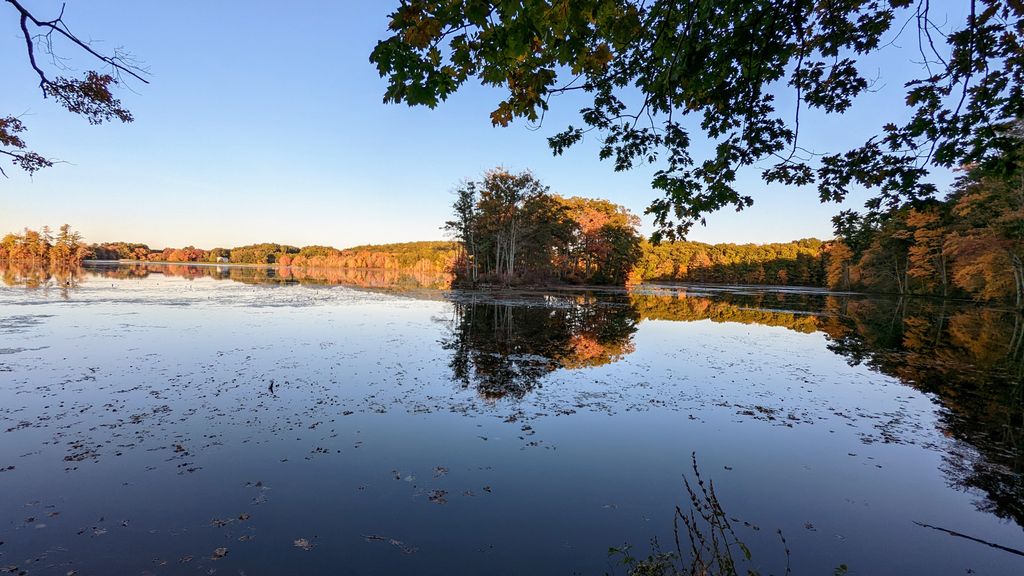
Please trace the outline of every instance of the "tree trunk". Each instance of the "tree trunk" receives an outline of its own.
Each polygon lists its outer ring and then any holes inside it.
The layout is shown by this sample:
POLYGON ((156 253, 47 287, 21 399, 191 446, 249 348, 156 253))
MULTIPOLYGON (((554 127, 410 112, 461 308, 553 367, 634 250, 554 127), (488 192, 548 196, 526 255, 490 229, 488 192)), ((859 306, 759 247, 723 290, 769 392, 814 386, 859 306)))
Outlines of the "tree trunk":
POLYGON ((948 295, 948 283, 946 265, 946 259, 945 254, 942 253, 940 247, 940 253, 938 259, 938 266, 940 274, 942 297, 947 299, 948 295))
POLYGON ((901 275, 899 267, 899 260, 898 256, 894 256, 893 265, 894 263, 894 278, 896 283, 897 289, 898 294, 902 295, 905 293, 905 289, 902 276, 901 275))
POLYGON ((513 217, 511 224, 511 228, 509 244, 508 271, 508 275, 510 278, 514 276, 515 272, 515 262, 517 238, 517 219, 513 217))
POLYGON ((1012 254, 1012 261, 1015 281, 1016 303, 1016 308, 1020 310, 1024 309, 1024 262, 1018 254, 1012 254))

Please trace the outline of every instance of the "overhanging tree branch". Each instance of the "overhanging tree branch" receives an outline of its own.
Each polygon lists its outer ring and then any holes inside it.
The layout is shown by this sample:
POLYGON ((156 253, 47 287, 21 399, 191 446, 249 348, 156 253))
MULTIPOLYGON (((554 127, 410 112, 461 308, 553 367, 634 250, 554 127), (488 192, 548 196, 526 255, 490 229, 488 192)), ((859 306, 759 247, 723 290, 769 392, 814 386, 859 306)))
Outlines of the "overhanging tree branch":
POLYGON ((707 213, 726 207, 749 207, 752 198, 737 189, 737 173, 768 159, 773 165, 762 172, 763 181, 793 186, 815 185, 822 200, 840 201, 854 188, 874 189, 868 210, 885 209, 935 195, 936 187, 928 182, 930 170, 1003 158, 1013 145, 1006 134, 1024 113, 1024 62, 1022 6, 1017 0, 972 0, 968 20, 947 30, 936 24, 929 0, 738 0, 724 4, 715 0, 582 0, 556 5, 499 0, 470 4, 449 0, 403 0, 389 24, 393 35, 379 43, 370 57, 388 83, 385 101, 436 106, 472 77, 509 91, 492 115, 492 122, 505 126, 518 117, 533 122, 553 104, 551 96, 584 89, 594 100, 580 110, 583 127, 570 126, 547 140, 554 154, 560 154, 593 129, 603 133, 598 157, 613 160, 615 170, 627 170, 640 163, 663 162, 651 185, 665 195, 648 208, 666 238, 683 235, 707 213), (861 146, 801 159, 799 137, 805 111, 817 109, 826 114, 842 114, 854 107, 858 96, 871 89, 871 83, 858 68, 865 58, 894 43, 911 21, 916 22, 922 76, 905 84, 908 115, 893 107, 894 121, 884 125, 861 146), (789 85, 796 92, 795 114, 783 116, 775 99, 781 87, 789 85), (693 159, 689 127, 696 125, 711 147, 705 159, 693 159), (454 24, 460 26, 459 41, 430 41, 454 24), (625 108, 639 90, 643 104, 634 115, 625 108), (556 72, 567 70, 584 77, 560 84, 556 72), (644 115, 653 122, 649 128, 637 123, 644 115), (472 10, 487 12, 487 18, 473 16, 472 10))
MULTIPOLYGON (((148 73, 129 55, 117 50, 109 55, 101 53, 72 32, 64 21, 65 4, 56 18, 45 20, 34 15, 18 0, 4 0, 16 10, 29 64, 38 77, 44 98, 52 97, 70 112, 84 116, 91 125, 113 120, 128 122, 134 121, 131 114, 112 93, 111 88, 121 83, 126 76, 147 84, 150 82, 143 76, 148 73), (52 47, 54 35, 67 41, 90 57, 109 67, 109 74, 88 70, 81 79, 58 76, 51 78, 40 64, 36 42, 41 42, 43 50, 50 55, 52 63, 59 69, 66 69, 52 47)), ((29 173, 52 166, 54 161, 26 149, 26 144, 20 135, 26 128, 19 118, 9 116, 0 120, 0 153, 10 158, 15 165, 29 173)), ((0 168, 0 175, 7 176, 6 172, 0 168)))

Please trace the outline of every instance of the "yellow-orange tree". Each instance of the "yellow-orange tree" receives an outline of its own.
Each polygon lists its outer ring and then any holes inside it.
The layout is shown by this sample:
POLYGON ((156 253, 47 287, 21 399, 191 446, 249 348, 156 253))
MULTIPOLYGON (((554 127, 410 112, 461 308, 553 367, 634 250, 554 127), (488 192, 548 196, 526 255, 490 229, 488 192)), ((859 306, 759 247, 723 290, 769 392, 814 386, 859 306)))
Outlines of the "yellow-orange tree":
POLYGON ((14 262, 36 266, 52 266, 61 267, 77 265, 91 252, 88 247, 82 243, 80 234, 73 231, 67 223, 60 227, 58 234, 54 236, 48 226, 44 226, 40 231, 25 229, 22 234, 7 233, 0 242, 0 261, 14 262))
POLYGON ((1007 178, 977 170, 961 180, 951 199, 953 213, 959 224, 946 243, 955 260, 953 279, 957 286, 982 299, 1012 299, 1019 308, 1024 308, 1024 177, 1020 174, 1007 178))
MULTIPOLYGON (((997 300, 1013 302, 1019 308, 1024 308, 1024 173, 1018 170, 976 165, 968 168, 945 200, 920 202, 882 214, 857 216, 846 216, 829 265, 829 285, 836 288, 842 283, 841 270, 844 265, 848 273, 847 279, 852 287, 873 291, 944 296, 967 296, 980 300, 997 300)), ((1019 161, 1020 155, 1008 155, 1004 162, 1019 161)))

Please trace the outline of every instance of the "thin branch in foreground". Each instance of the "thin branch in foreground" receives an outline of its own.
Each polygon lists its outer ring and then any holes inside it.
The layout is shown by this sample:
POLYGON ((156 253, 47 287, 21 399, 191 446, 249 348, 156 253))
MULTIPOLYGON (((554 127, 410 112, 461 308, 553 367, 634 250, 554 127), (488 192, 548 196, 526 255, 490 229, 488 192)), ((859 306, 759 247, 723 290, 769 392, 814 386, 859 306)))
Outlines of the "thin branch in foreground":
POLYGON ((1024 556, 1024 551, 1019 550, 971 536, 945 528, 939 527, 916 521, 914 521, 914 524, 923 527, 943 532, 955 537, 957 537, 983 544, 990 547, 1008 552, 1020 556, 1024 556))
POLYGON ((98 52, 87 42, 82 40, 72 33, 63 20, 64 8, 63 4, 59 16, 52 20, 40 20, 21 4, 20 0, 5 0, 19 12, 21 29, 23 34, 30 63, 32 67, 40 77, 40 88, 44 88, 52 82, 38 65, 35 56, 33 40, 35 36, 29 32, 28 25, 30 21, 36 28, 47 29, 47 36, 55 32, 62 36, 86 52, 102 62, 112 67, 116 74, 125 73, 144 83, 150 82, 142 76, 146 71, 135 65, 130 63, 126 57, 116 53, 112 56, 107 56, 98 52))

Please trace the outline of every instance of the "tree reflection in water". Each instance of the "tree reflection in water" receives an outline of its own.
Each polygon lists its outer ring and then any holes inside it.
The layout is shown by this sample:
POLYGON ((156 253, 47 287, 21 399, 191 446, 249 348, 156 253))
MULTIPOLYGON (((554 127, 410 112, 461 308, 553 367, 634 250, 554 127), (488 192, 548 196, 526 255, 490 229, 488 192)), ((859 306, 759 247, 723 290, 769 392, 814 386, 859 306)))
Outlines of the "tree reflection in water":
POLYGON ((37 265, 14 262, 0 262, 0 278, 5 286, 12 288, 19 287, 29 290, 41 290, 45 292, 52 290, 58 290, 62 299, 68 299, 71 291, 77 288, 83 277, 82 268, 78 266, 56 267, 45 267, 37 265))
POLYGON ((940 427, 945 435, 959 440, 944 455, 946 475, 955 487, 980 489, 987 497, 976 504, 981 509, 1024 526, 1024 343, 1024 320, 1016 313, 970 306, 952 307, 947 303, 925 300, 878 300, 829 298, 826 303, 827 316, 821 328, 828 336, 830 350, 847 358, 850 364, 862 363, 932 396, 943 409, 939 411, 940 427))
MULTIPOLYGON (((943 435, 956 439, 944 450, 944 472, 953 488, 979 490, 986 496, 976 503, 979 509, 1024 527, 1024 318, 1013 312, 930 299, 892 299, 823 293, 776 293, 753 290, 719 292, 640 289, 625 297, 593 294, 479 302, 456 298, 449 336, 441 344, 451 352, 450 365, 455 381, 489 399, 521 398, 542 384, 544 376, 558 369, 574 369, 613 363, 633 351, 632 336, 642 320, 729 322, 781 327, 804 333, 824 333, 831 351, 842 356, 852 365, 863 364, 933 397, 940 407, 939 424, 943 435)), ((898 431, 882 430, 882 442, 911 442, 898 431)))
POLYGON ((597 366, 613 362, 633 351, 632 336, 639 320, 634 307, 624 298, 600 298, 592 294, 577 294, 519 299, 515 302, 477 302, 470 300, 454 301, 449 336, 442 340, 443 348, 452 352, 450 363, 454 379, 465 387, 474 389, 486 399, 521 398, 541 384, 542 377, 559 368, 573 369, 597 366))

